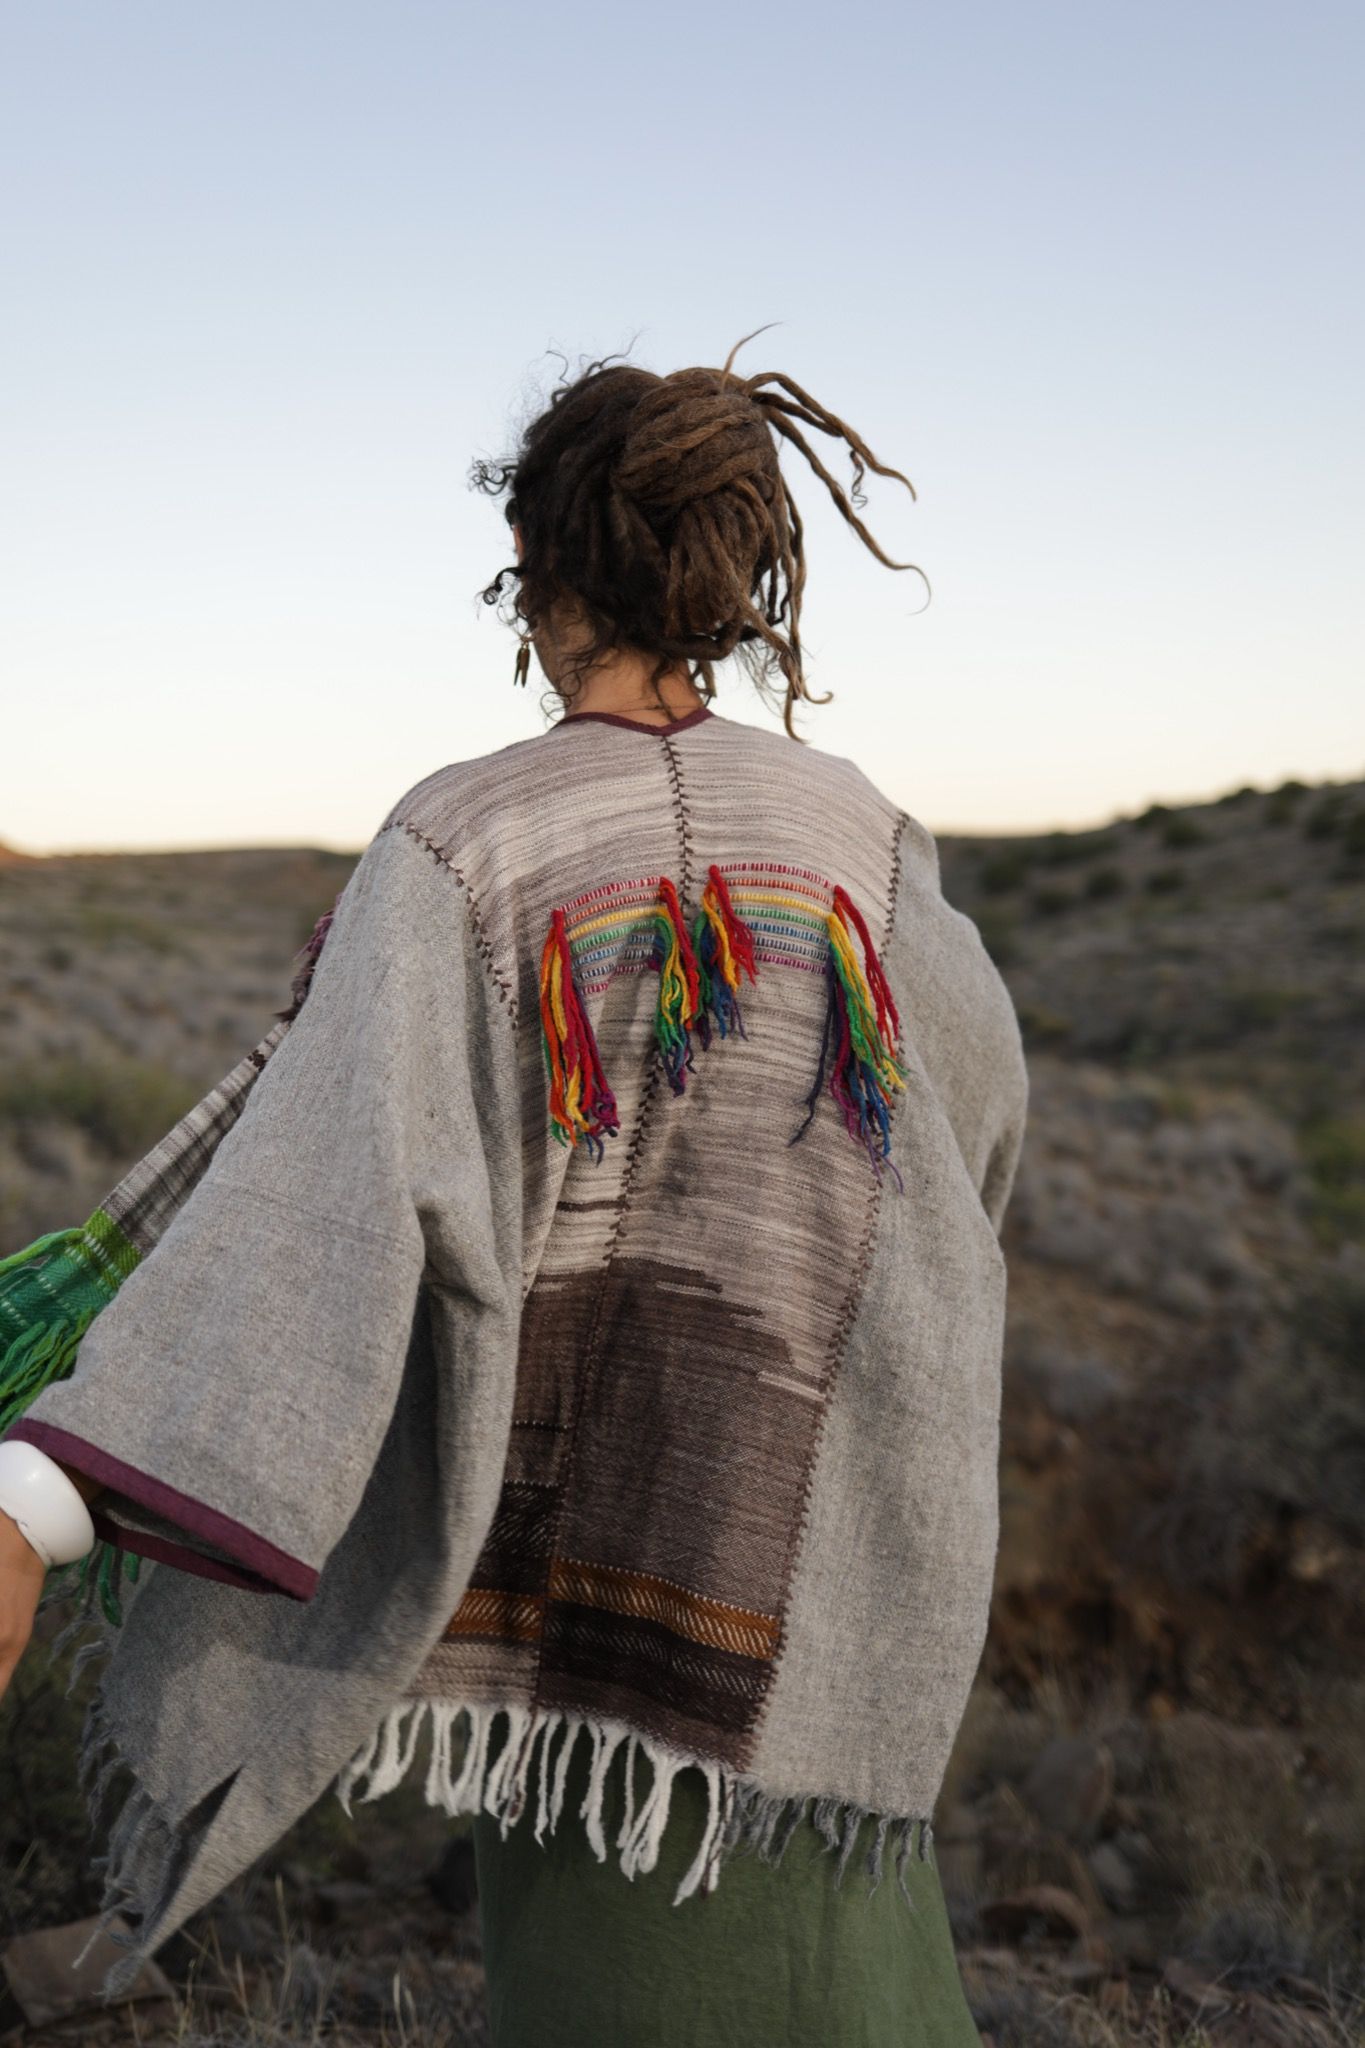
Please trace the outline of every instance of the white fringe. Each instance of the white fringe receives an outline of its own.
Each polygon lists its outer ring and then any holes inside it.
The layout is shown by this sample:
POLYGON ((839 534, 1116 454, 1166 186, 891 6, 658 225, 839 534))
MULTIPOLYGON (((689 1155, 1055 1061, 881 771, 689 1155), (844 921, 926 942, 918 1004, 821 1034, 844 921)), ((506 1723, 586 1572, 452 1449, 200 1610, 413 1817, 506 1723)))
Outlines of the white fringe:
MULTIPOLYGON (((349 1817, 353 1795, 365 1804, 396 1788, 413 1766, 423 1723, 430 1717, 431 1745, 425 1784, 426 1800, 452 1816, 485 1812, 498 1819, 503 1839, 524 1810, 538 1747, 540 1754, 534 1840, 556 1829, 562 1814, 569 1764, 578 1737, 586 1730, 591 1746, 588 1789, 578 1811, 597 1859, 605 1862, 604 1799, 608 1770, 624 1742, 625 1809, 615 1841, 620 1869, 629 1880, 656 1867, 678 1771, 690 1766, 701 1770, 707 1782, 708 1812, 697 1850, 673 1897, 676 1906, 698 1891, 714 1892, 724 1855, 742 1841, 752 1842, 766 1862, 779 1860, 770 1846, 779 1821, 787 1820, 782 1847, 808 1801, 768 1795, 716 1762, 681 1753, 624 1724, 520 1705, 404 1698, 391 1709, 335 1780, 338 1797, 349 1817), (488 1763, 493 1722, 502 1715, 507 1722, 502 1746, 488 1763), (652 1767, 652 1779, 642 1795, 635 1780, 641 1757, 652 1767), (455 1764, 455 1723, 463 1717, 467 1726, 455 1764)), ((814 1814, 829 1847, 840 1847, 839 1880, 866 1810, 838 1799, 819 1799, 814 1814)), ((932 1833, 928 1822, 880 1815, 876 1841, 865 1862, 876 1888, 888 1826, 898 1836, 897 1872, 908 1899, 902 1868, 912 1832, 918 1824, 920 1860, 927 1860, 932 1833)))

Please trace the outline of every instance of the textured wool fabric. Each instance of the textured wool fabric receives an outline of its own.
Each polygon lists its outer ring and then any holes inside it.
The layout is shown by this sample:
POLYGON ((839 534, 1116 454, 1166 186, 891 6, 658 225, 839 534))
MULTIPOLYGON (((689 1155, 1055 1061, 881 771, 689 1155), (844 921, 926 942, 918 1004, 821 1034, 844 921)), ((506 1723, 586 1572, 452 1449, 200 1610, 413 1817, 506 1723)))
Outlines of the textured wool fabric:
POLYGON ((702 710, 663 728, 593 713, 423 779, 390 810, 340 897, 304 1003, 214 1134, 208 1163, 162 1197, 145 1255, 85 1332, 71 1377, 46 1387, 12 1430, 105 1481, 100 1529, 151 1559, 109 1652, 88 1733, 89 1767, 135 1773, 110 1844, 109 1898, 136 1926, 129 1969, 261 1853, 326 1788, 372 1798, 400 1780, 429 1730, 428 1797, 514 1825, 538 1781, 537 1838, 562 1823, 565 1759, 591 1746, 585 1830, 600 1856, 605 1773, 625 1754, 652 1786, 617 1853, 627 1876, 655 1866, 680 1770, 704 1774, 708 1815, 675 1898, 714 1891, 733 1852, 811 1819, 826 1840, 848 1844, 871 1818, 873 1864, 927 1855, 934 1802, 984 1640, 997 1533, 996 1464, 1006 1269, 997 1237, 1023 1143, 1028 1085, 1014 1008, 972 922, 943 900, 933 836, 850 761, 702 710), (754 972, 718 1001, 709 1039, 695 1004, 710 946, 749 950, 754 972), (565 1138, 591 1082, 603 1136, 565 1138))

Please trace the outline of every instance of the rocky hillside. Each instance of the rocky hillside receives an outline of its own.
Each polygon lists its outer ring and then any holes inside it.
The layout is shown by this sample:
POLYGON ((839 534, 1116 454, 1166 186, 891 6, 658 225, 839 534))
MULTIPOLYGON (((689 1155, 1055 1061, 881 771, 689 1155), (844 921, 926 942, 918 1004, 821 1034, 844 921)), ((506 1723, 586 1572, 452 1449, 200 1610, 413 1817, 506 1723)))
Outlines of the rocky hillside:
POLYGON ((0 862, 0 1254, 86 1215, 133 1160, 267 1033, 275 1013, 288 1006, 292 957, 344 884, 356 857, 295 848, 181 854, 74 856, 0 862))
MULTIPOLYGON (((1010 1275, 1002 1454, 1002 1536, 991 1639, 941 1804, 939 1853, 976 2012, 993 2043, 1190 2039, 1343 2041, 1363 1978, 1360 1929, 1365 1868, 1365 784, 1288 784, 1204 804, 1150 809, 1093 831, 939 841, 947 897, 975 919, 1015 998, 1030 1058, 1032 1119, 1004 1235, 1010 1275)), ((88 1212, 127 1163, 257 1039, 287 1001, 291 957, 350 872, 349 856, 268 851, 0 861, 0 1253, 88 1212)), ((83 1907, 78 1894, 26 1898, 13 1892, 8 1924, 83 1907)), ((300 1824, 278 1867, 306 1868, 309 1824, 300 1824)), ((11 1823, 0 1864, 13 1870, 29 1839, 11 1823)))

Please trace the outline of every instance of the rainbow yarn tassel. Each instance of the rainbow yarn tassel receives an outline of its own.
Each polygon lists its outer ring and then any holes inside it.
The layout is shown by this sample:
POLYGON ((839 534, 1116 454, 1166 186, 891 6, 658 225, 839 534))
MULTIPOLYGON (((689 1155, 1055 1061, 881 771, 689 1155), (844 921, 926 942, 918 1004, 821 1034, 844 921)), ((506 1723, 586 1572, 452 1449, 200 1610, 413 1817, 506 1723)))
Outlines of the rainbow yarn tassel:
POLYGON ((717 865, 711 864, 701 901, 702 907, 694 921, 693 932, 701 990, 701 1005, 696 1022, 703 1049, 710 1045, 712 1017, 723 1039, 733 1027, 746 1038, 737 995, 742 969, 753 983, 757 976, 752 934, 735 911, 724 879, 717 865))
POLYGON ((665 906, 660 914, 663 952, 658 961, 660 984, 654 1031, 669 1084, 675 1094, 683 1093, 693 1061, 690 1032, 699 1010, 701 995, 699 969, 672 879, 665 875, 659 879, 665 906))
POLYGON ((828 1087, 843 1113, 850 1134, 866 1146, 875 1172, 880 1177, 882 1159, 887 1159, 900 1192, 904 1192, 902 1177, 890 1157, 890 1091, 907 1086, 906 1071, 896 1055, 901 1020, 865 921, 842 886, 835 885, 833 906, 827 915, 829 953, 826 967, 829 996, 818 1072, 807 1102, 807 1117, 788 1143, 795 1143, 809 1126, 826 1074, 832 1039, 835 1045, 828 1087), (860 966, 850 934, 850 919, 863 945, 864 964, 860 966))
POLYGON ((563 910, 555 908, 543 950, 540 975, 542 1043, 550 1094, 550 1114, 556 1140, 573 1148, 582 1136, 598 1162, 603 1157, 603 1135, 615 1135, 619 1127, 616 1102, 605 1078, 595 1036, 574 975, 563 910))

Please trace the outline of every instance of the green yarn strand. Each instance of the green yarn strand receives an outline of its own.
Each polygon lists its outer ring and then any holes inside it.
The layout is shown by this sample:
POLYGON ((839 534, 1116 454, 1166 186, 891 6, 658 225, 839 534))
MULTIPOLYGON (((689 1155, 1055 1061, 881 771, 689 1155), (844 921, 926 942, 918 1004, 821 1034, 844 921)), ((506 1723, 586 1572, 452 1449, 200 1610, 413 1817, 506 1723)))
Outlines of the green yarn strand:
MULTIPOLYGON (((0 1262, 0 1435, 16 1421, 46 1387, 71 1375, 76 1365, 79 1347, 92 1322, 140 1260, 139 1250, 102 1208, 81 1226, 47 1233, 0 1262)), ((59 1598, 74 1585, 96 1600, 111 1626, 121 1626, 123 1615, 120 1594, 125 1581, 136 1581, 140 1558, 126 1554, 108 1540, 98 1541, 83 1558, 53 1569, 46 1582, 59 1598)))
POLYGON ((91 1306, 71 1322, 60 1321, 22 1333, 8 1348, 0 1362, 0 1433, 7 1429, 47 1385, 70 1375, 75 1365, 79 1344, 99 1309, 91 1306))
POLYGON ((139 1250, 102 1208, 96 1210, 84 1225, 48 1233, 0 1261, 0 1433, 9 1428, 47 1385, 69 1376, 75 1367, 79 1346, 94 1317, 112 1299, 126 1277, 141 1260, 139 1250))

